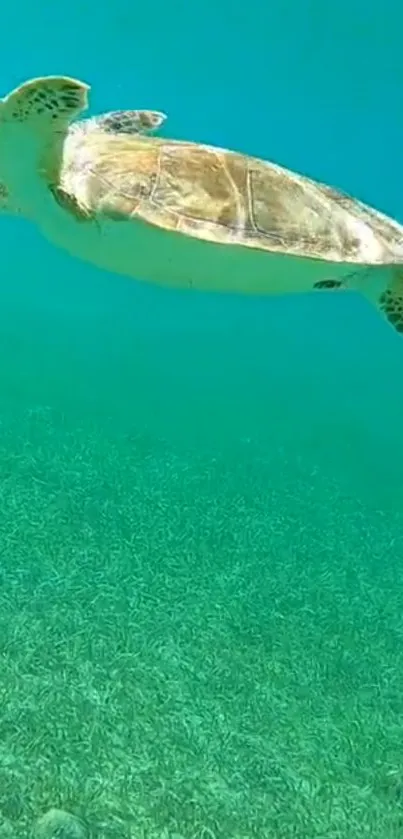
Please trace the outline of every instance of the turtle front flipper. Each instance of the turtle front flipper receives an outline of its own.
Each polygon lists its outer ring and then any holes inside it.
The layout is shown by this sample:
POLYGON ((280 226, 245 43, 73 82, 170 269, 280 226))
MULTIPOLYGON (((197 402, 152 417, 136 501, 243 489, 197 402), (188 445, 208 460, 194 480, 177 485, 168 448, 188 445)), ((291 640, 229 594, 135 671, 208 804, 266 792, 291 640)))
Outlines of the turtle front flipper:
POLYGON ((91 121, 94 128, 101 130, 107 133, 118 134, 147 134, 158 130, 165 121, 167 117, 163 112, 148 110, 119 110, 110 112, 94 117, 91 121))
POLYGON ((78 80, 64 76, 46 76, 28 81, 18 87, 0 101, 0 155, 2 167, 1 180, 9 192, 11 203, 21 207, 23 212, 30 217, 42 211, 47 191, 53 187, 63 186, 60 182, 64 151, 64 146, 70 124, 88 105, 88 96, 89 86, 78 80))
POLYGON ((77 116, 88 107, 88 96, 89 86, 82 82, 68 77, 44 77, 31 80, 23 84, 17 88, 1 101, 0 118, 10 120, 19 123, 26 123, 43 131, 47 126, 52 129, 61 124, 65 127, 77 116))

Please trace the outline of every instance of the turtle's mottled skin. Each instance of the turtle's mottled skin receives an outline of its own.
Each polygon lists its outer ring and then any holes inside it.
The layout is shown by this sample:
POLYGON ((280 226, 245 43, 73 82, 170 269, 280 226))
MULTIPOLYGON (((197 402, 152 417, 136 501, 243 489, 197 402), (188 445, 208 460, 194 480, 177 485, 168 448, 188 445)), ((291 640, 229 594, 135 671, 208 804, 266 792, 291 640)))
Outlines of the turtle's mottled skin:
POLYGON ((115 272, 164 285, 233 292, 270 294, 326 289, 355 289, 370 299, 399 332, 403 332, 403 226, 381 213, 325 185, 276 165, 242 154, 205 145, 150 136, 166 118, 159 111, 117 111, 87 120, 74 121, 87 106, 88 86, 68 77, 46 77, 26 82, 0 102, 0 206, 3 211, 23 214, 35 222, 47 237, 76 256, 115 272))

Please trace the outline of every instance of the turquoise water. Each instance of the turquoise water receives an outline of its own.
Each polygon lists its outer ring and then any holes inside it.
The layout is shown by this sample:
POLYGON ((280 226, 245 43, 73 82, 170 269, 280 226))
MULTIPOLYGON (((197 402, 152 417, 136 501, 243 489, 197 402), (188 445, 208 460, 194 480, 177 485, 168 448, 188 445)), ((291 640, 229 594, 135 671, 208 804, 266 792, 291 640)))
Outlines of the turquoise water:
MULTIPOLYGON (((363 299, 328 295, 272 300, 213 297, 158 290, 95 270, 52 248, 24 220, 1 221, 2 280, 0 291, 0 836, 20 838, 53 806, 83 819, 91 836, 178 839, 390 839, 401 835, 403 814, 403 672, 402 642, 403 587, 403 342, 363 299)), ((401 15, 396 2, 274 5, 252 0, 242 8, 223 0, 217 5, 75 1, 66 6, 42 1, 35 5, 13 4, 2 11, 1 89, 5 93, 27 77, 65 72, 92 84, 91 111, 144 106, 168 112, 167 133, 235 148, 269 158, 339 186, 403 221, 401 146, 403 134, 401 15)), ((54 838, 52 822, 38 822, 37 839, 54 838)))

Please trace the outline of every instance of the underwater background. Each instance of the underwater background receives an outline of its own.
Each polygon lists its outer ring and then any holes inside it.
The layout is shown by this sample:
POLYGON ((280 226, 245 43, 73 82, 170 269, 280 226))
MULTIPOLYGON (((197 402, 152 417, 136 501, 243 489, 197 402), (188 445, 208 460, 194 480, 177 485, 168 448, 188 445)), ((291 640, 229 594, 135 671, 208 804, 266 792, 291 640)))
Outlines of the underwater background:
MULTIPOLYGON (((54 838, 57 818, 41 816, 56 807, 82 821, 64 821, 63 839, 97 836, 109 839, 344 839, 401 837, 403 823, 403 341, 365 301, 354 295, 311 295, 281 299, 212 296, 163 290, 98 271, 57 250, 23 219, 0 220, 2 267, 0 289, 0 839, 18 839, 34 829, 37 839, 54 838)), ((91 83, 91 112, 142 107, 167 111, 167 135, 214 143, 265 157, 331 183, 403 221, 403 100, 402 13, 396 0, 340 0, 338 4, 220 0, 216 3, 71 0, 69 4, 19 1, 2 8, 1 94, 32 76, 62 73, 91 83)))

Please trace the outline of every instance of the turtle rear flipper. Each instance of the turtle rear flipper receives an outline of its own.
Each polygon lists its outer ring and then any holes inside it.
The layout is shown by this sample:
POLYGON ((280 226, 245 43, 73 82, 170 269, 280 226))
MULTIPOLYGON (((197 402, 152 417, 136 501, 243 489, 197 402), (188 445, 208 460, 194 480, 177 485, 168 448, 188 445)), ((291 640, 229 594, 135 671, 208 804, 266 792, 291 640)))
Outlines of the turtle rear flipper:
POLYGON ((391 278, 387 288, 380 294, 376 304, 378 309, 381 313, 398 333, 403 333, 403 266, 397 266, 390 269, 391 278))

